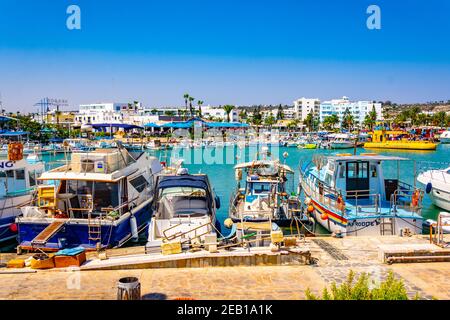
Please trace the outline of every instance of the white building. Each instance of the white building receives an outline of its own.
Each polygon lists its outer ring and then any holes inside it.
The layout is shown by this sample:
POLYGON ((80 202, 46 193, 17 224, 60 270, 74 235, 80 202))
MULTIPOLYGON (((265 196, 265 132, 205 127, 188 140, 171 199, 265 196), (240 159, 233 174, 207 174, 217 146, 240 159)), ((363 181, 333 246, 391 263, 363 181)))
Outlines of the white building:
POLYGON ((359 123, 359 125, 362 125, 367 114, 374 108, 377 114, 377 119, 382 121, 382 104, 371 101, 359 101, 353 102, 349 101, 348 97, 344 97, 340 99, 334 99, 329 101, 325 101, 320 104, 320 108, 319 119, 321 123, 325 118, 334 114, 338 116, 341 122, 347 108, 352 115, 353 115, 355 123, 359 123))
MULTIPOLYGON (((284 108, 282 109, 283 115, 283 120, 292 120, 297 118, 297 111, 294 109, 296 108, 284 108)), ((275 119, 277 119, 278 111, 279 111, 278 108, 275 108, 265 113, 263 118, 267 117, 270 113, 275 119)))
MULTIPOLYGON (((202 116, 204 119, 213 118, 223 121, 227 121, 227 114, 225 111, 222 107, 202 106, 201 108, 202 112, 202 116)), ((230 122, 238 122, 239 120, 239 110, 236 108, 230 112, 230 122)), ((196 107, 196 110, 198 110, 198 107, 196 107)))
POLYGON ((296 114, 297 119, 304 120, 307 118, 308 114, 312 113, 317 117, 319 116, 320 108, 320 100, 316 98, 303 98, 295 100, 293 103, 294 103, 294 110, 296 114))
POLYGON ((134 111, 134 106, 129 107, 128 103, 96 103, 92 104, 84 104, 79 106, 79 111, 75 117, 75 124, 89 124, 112 123, 123 123, 124 117, 130 114, 130 111, 134 111), (129 110, 130 107, 132 110, 129 110))

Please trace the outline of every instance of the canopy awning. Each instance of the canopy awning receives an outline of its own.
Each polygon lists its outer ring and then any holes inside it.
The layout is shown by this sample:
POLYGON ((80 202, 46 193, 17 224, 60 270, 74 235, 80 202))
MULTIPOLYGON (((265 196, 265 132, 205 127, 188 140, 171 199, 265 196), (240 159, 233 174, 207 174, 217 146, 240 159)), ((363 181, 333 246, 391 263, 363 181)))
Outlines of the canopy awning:
POLYGON ((30 132, 20 131, 0 131, 0 136, 17 136, 28 135, 29 133, 30 132))
POLYGON ((160 128, 161 126, 155 123, 151 122, 143 125, 145 126, 143 127, 150 128, 160 128))
POLYGON ((249 125, 245 123, 235 122, 205 122, 206 127, 215 128, 244 128, 249 127, 249 125))
POLYGON ((162 189, 174 187, 187 187, 200 188, 208 191, 208 183, 206 175, 180 175, 178 176, 164 176, 160 178, 158 185, 158 189, 162 189))
POLYGON ((135 125, 126 124, 118 123, 109 123, 111 124, 105 123, 101 123, 103 124, 92 124, 92 128, 97 129, 116 128, 123 128, 124 130, 139 129, 143 129, 143 127, 135 125))
POLYGON ((262 168, 273 166, 275 165, 287 172, 294 173, 294 172, 288 165, 282 164, 281 163, 277 161, 261 160, 255 160, 255 161, 243 163, 237 165, 233 168, 236 170, 238 169, 259 168, 264 167, 262 168))

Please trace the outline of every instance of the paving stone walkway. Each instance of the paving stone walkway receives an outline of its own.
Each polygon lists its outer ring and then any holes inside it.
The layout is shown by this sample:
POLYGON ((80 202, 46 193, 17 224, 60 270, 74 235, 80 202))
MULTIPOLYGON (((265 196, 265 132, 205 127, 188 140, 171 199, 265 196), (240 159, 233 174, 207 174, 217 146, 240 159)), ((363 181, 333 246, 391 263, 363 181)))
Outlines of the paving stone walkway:
MULTIPOLYGON (((340 260, 312 240, 306 242, 317 261, 316 265, 304 266, 271 266, 223 267, 168 269, 144 269, 100 271, 40 271, 35 273, 15 274, 0 274, 0 299, 115 299, 117 291, 116 287, 118 278, 135 275, 141 282, 141 293, 144 299, 168 299, 183 298, 224 300, 231 299, 304 299, 306 288, 320 295, 324 287, 329 285, 333 282, 340 283, 346 279, 349 271, 369 273, 375 282, 384 280, 390 269, 394 272, 395 276, 403 279, 409 295, 412 299, 418 293, 422 299, 450 299, 450 263, 426 263, 385 265, 378 260, 377 244, 398 243, 399 239, 353 238, 337 239, 329 238, 323 240, 349 260, 340 260)), ((424 243, 423 239, 412 238, 400 240, 406 243, 424 243)))

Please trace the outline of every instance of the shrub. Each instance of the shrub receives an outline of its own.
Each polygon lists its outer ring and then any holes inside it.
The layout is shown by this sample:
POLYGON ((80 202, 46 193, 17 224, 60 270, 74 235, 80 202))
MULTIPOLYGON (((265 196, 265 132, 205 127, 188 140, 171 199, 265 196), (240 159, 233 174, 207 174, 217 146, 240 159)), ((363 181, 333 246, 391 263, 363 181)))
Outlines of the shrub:
MULTIPOLYGON (((330 291, 326 288, 323 289, 322 296, 321 298, 313 294, 308 288, 305 293, 308 300, 390 300, 408 300, 407 292, 401 279, 395 279, 393 272, 390 271, 387 278, 377 286, 371 289, 369 285, 369 276, 363 272, 355 282, 355 274, 351 269, 346 280, 338 287, 334 281, 330 287, 330 291)), ((417 293, 414 299, 418 299, 420 298, 417 293)))

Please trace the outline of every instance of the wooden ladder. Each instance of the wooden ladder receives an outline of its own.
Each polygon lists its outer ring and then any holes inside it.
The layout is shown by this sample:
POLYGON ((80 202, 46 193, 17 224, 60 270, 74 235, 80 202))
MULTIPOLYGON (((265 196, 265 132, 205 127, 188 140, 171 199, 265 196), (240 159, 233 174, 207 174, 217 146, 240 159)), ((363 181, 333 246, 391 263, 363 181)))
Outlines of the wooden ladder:
POLYGON ((90 240, 97 241, 101 241, 101 219, 102 217, 101 212, 99 217, 95 218, 92 217, 92 211, 89 211, 88 216, 88 239, 90 240))
POLYGON ((65 222, 64 220, 56 220, 50 224, 34 238, 31 242, 32 246, 37 245, 45 245, 52 236, 54 235, 64 226, 65 222))
POLYGON ((395 234, 394 229, 394 218, 392 217, 390 218, 381 218, 380 231, 382 236, 383 235, 393 235, 395 234))

